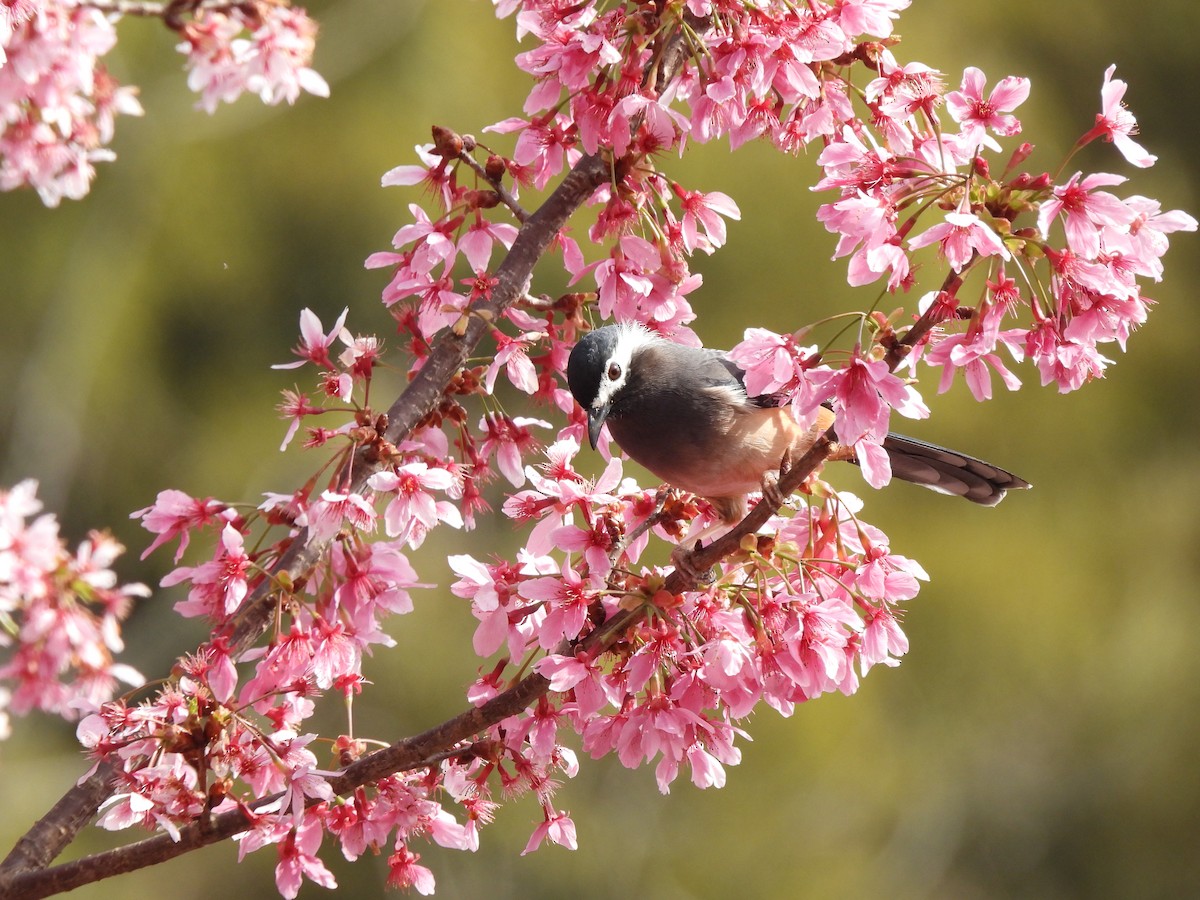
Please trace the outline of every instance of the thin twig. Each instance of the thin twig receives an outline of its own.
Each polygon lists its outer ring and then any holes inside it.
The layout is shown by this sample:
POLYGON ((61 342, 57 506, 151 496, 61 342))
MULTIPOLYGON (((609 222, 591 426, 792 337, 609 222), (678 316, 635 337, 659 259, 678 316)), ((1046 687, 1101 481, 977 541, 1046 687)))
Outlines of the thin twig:
POLYGON ((654 507, 650 515, 616 541, 608 556, 609 568, 615 567, 618 560, 627 548, 631 544, 652 528, 661 523, 663 511, 668 494, 669 488, 664 487, 657 492, 654 507))
POLYGON ((504 203, 521 223, 526 222, 530 215, 520 204, 515 197, 502 183, 499 179, 492 178, 487 172, 484 166, 479 163, 470 152, 465 149, 459 153, 459 159, 464 162, 495 191, 500 200, 504 203))
MULTIPOLYGON (((908 329, 902 338, 890 347, 884 359, 889 369, 894 372, 898 366, 930 331, 943 320, 938 303, 934 302, 908 329)), ((955 294, 965 275, 980 258, 977 250, 959 272, 952 271, 947 274, 939 291, 939 295, 944 293, 955 294)))

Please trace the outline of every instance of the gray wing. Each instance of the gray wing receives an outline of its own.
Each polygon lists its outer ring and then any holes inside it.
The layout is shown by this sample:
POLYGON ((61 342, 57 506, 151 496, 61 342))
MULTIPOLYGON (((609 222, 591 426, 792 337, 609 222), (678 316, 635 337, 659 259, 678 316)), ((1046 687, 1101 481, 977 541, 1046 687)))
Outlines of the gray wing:
POLYGON ((709 365, 715 370, 714 362, 719 365, 726 373, 726 383, 736 382, 737 387, 749 405, 760 408, 775 408, 783 405, 783 399, 781 395, 771 394, 750 397, 746 390, 744 380, 745 372, 722 351, 712 350, 702 351, 711 357, 712 361, 709 365))

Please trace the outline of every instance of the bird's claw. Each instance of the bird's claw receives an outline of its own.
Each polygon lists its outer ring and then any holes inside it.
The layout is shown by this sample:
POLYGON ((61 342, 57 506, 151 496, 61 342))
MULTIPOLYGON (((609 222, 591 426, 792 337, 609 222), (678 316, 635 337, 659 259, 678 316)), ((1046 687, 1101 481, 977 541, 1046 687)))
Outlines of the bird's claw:
POLYGON ((778 509, 783 505, 787 498, 786 494, 779 487, 781 481, 787 474, 790 469, 790 455, 785 453, 781 460, 779 470, 775 471, 769 470, 762 475, 761 482, 761 490, 763 498, 774 508, 778 509))
POLYGON ((780 473, 772 472, 769 471, 763 475, 761 486, 762 494, 763 498, 773 507, 777 509, 782 506, 787 498, 779 486, 780 478, 780 473))

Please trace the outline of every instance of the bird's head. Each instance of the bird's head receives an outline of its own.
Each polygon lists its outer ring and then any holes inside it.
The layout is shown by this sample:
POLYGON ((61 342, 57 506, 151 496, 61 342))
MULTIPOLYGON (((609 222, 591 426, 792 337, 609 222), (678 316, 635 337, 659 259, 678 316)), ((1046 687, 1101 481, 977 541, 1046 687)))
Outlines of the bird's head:
POLYGON ((631 371, 636 368, 638 355, 644 347, 660 338, 635 322, 602 327, 585 334, 573 348, 568 361, 567 372, 568 385, 576 401, 587 413, 589 441, 592 447, 596 447, 603 424, 628 383, 631 371))

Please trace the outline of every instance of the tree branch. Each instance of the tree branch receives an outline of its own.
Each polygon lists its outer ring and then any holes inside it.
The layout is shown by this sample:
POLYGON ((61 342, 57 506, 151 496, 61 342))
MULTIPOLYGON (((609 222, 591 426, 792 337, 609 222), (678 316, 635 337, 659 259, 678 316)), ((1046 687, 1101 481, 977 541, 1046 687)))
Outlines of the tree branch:
MULTIPOLYGON (((33 900, 162 862, 199 848, 226 839, 251 827, 243 811, 235 809, 181 829, 178 842, 164 834, 48 869, 23 872, 0 882, 0 898, 17 897, 33 900)), ((498 696, 418 735, 407 738, 352 763, 329 782, 339 796, 390 775, 433 765, 447 750, 511 716, 516 715, 550 691, 549 680, 534 672, 498 696)), ((742 537, 758 530, 779 508, 764 498, 731 531, 708 546, 689 554, 694 570, 703 571, 739 549, 742 537)), ((632 626, 644 619, 647 607, 620 611, 575 644, 564 648, 565 653, 583 652, 595 657, 610 648, 632 626)), ((797 489, 827 456, 833 443, 823 434, 780 480, 780 494, 785 497, 797 489)), ((697 588, 697 583, 677 568, 666 578, 665 589, 675 595, 697 588)), ((265 798, 256 805, 265 806, 275 798, 265 798)))
MULTIPOLYGON (((447 386, 495 320, 526 293, 536 263, 569 218, 609 176, 609 166, 601 152, 581 158, 542 206, 525 220, 511 248, 496 271, 491 297, 474 305, 461 335, 452 330, 441 333, 424 364, 388 411, 384 437, 393 444, 400 443, 440 401, 447 386)), ((103 759, 92 775, 70 789, 16 844, 0 865, 0 896, 40 896, 77 886, 158 862, 237 833, 248 826, 239 811, 206 826, 183 829, 188 837, 163 848, 159 837, 46 870, 96 812, 109 793, 118 768, 103 759)), ((248 648, 273 621, 279 575, 286 574, 293 583, 313 568, 327 551, 330 541, 310 541, 307 528, 300 530, 270 572, 253 590, 229 642, 233 657, 248 648)), ((427 743, 431 734, 447 740, 469 726, 455 742, 492 724, 478 718, 490 705, 470 711, 412 740, 425 749, 420 755, 423 759, 451 745, 432 746, 427 743)), ((678 32, 667 44, 655 67, 646 73, 646 81, 661 85, 674 78, 688 57, 684 39, 678 32)), ((540 676, 531 676, 491 702, 531 702, 546 692, 548 685, 540 676)), ((359 450, 352 461, 350 490, 359 491, 386 462, 367 459, 367 450, 359 450)), ((399 771, 404 763, 375 761, 370 766, 399 771)), ((403 741, 389 749, 404 760, 403 741)), ((367 764, 378 753, 355 764, 367 764)))

